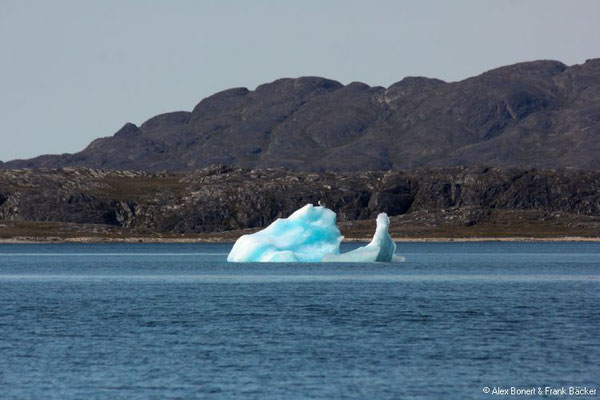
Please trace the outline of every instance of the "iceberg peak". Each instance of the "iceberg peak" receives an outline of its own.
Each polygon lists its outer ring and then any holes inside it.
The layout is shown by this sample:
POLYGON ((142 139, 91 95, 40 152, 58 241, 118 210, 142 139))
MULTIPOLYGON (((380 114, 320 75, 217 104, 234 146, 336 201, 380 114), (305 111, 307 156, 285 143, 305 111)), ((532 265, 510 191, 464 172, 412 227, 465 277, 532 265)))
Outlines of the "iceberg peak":
POLYGON ((236 242, 228 256, 227 260, 231 262, 319 262, 325 254, 339 252, 339 246, 343 238, 336 224, 336 213, 325 207, 308 204, 293 213, 287 218, 279 218, 266 228, 256 233, 241 236, 236 242))

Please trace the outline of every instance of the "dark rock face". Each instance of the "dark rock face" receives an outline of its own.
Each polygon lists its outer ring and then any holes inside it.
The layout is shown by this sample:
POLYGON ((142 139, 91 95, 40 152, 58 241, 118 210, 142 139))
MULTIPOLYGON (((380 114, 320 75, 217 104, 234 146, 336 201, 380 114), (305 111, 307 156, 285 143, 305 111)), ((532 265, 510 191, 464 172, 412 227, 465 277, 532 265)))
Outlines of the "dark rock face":
POLYGON ((97 139, 81 152, 0 163, 0 168, 14 168, 83 166, 95 168, 155 171, 166 170, 193 170, 217 163, 244 168, 284 167, 301 171, 342 171, 397 170, 423 166, 482 166, 536 168, 571 167, 600 170, 600 58, 570 67, 555 61, 535 61, 502 67, 459 82, 446 83, 436 79, 409 77, 387 88, 373 87, 355 82, 344 86, 336 81, 315 77, 279 80, 259 86, 253 92, 243 88, 230 89, 205 98, 190 112, 177 112, 157 115, 138 127, 128 123, 112 137, 97 139))
POLYGON ((573 170, 531 170, 466 167, 437 169, 419 169, 391 172, 327 173, 301 173, 278 169, 235 169, 223 166, 213 166, 189 173, 153 173, 122 171, 105 171, 82 168, 68 168, 57 170, 10 170, 0 172, 0 221, 49 221, 122 227, 134 232, 187 234, 264 227, 279 217, 285 217, 307 203, 322 203, 336 212, 340 223, 372 219, 380 212, 387 212, 391 217, 408 216, 424 224, 436 215, 453 226, 473 226, 489 220, 498 211, 540 212, 544 215, 555 213, 576 216, 600 217, 600 172, 573 170))

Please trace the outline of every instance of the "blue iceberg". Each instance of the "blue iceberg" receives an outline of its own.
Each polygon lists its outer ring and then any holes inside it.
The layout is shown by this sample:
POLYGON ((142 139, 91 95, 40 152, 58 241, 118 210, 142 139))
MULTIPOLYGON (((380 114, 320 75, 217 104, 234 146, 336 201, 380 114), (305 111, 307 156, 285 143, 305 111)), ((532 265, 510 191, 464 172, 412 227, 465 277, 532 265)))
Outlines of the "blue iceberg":
POLYGON ((396 246, 388 232, 389 222, 388 216, 384 213, 379 214, 377 218, 377 228, 372 241, 367 245, 340 255, 339 247, 343 238, 336 224, 336 214, 326 207, 309 204, 296 211, 287 218, 279 218, 266 228, 253 234, 244 235, 237 240, 227 258, 229 262, 348 262, 402 261, 394 255, 396 246))

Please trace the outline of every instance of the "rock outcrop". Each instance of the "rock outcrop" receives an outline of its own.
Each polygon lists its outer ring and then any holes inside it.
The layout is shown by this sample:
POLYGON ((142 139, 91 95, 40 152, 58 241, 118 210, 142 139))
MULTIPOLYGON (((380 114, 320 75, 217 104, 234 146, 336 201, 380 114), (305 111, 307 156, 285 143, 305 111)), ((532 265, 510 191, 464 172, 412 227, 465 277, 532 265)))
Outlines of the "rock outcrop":
POLYGON ((433 169, 427 168, 402 171, 341 173, 303 173, 280 169, 243 169, 220 166, 213 166, 188 173, 157 173, 95 170, 86 168, 67 168, 55 170, 0 170, 0 223, 10 227, 9 222, 53 222, 121 228, 131 233, 142 234, 163 233, 185 235, 264 227, 279 217, 285 217, 303 205, 321 203, 336 212, 341 228, 356 229, 364 220, 367 232, 372 231, 372 219, 383 211, 393 218, 392 228, 398 233, 407 226, 460 229, 488 224, 509 228, 524 223, 523 218, 542 223, 558 218, 565 224, 566 233, 582 221, 594 223, 587 228, 591 236, 600 233, 600 209, 600 172, 576 170, 534 170, 467 167, 433 169))

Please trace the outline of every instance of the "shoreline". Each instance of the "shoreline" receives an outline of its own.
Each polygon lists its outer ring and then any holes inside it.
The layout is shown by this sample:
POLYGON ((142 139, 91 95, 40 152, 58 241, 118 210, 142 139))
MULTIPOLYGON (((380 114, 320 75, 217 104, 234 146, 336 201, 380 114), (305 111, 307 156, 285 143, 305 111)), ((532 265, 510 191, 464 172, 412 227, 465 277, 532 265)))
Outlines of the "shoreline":
MULTIPOLYGON (((4 238, 0 239, 0 244, 64 244, 69 243, 92 244, 109 244, 120 243, 127 244, 144 243, 185 244, 190 244, 194 243, 203 244, 234 243, 234 240, 215 238, 167 238, 145 237, 109 238, 87 237, 60 238, 56 237, 43 237, 39 238, 25 237, 17 237, 8 239, 4 238)), ((532 242, 536 243, 543 242, 600 242, 600 237, 563 236, 565 237, 459 237, 455 238, 451 237, 392 237, 393 241, 399 243, 419 243, 440 242, 444 243, 457 242, 461 243, 474 242, 532 242)), ((373 237, 367 237, 363 238, 347 238, 342 241, 348 243, 361 242, 370 242, 373 237)))

